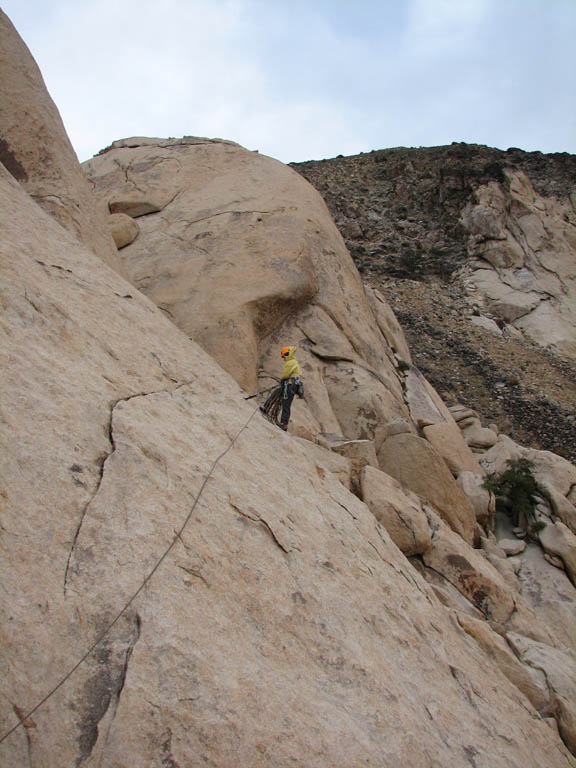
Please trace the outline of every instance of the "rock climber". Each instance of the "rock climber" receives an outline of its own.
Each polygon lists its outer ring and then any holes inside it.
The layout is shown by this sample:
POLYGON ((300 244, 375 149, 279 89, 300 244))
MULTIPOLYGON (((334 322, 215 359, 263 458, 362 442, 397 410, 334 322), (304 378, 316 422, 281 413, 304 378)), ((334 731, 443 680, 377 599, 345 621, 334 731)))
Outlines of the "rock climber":
POLYGON ((286 431, 289 423, 292 403, 293 399, 296 394, 301 398, 303 395, 302 373, 300 365, 295 357, 296 349, 293 345, 282 348, 281 355, 284 362, 284 367, 281 379, 282 385, 282 408, 280 422, 280 428, 286 431))

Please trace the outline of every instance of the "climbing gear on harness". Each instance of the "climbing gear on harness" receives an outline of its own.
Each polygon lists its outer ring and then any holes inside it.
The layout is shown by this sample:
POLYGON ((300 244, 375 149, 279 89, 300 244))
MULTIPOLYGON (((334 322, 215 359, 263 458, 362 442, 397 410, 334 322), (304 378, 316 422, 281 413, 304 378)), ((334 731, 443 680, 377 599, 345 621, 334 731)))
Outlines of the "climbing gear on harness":
POLYGON ((295 393, 300 400, 304 397, 304 386, 302 380, 298 377, 294 378, 294 383, 295 393))
POLYGON ((298 377, 294 377, 292 378, 284 379, 282 383, 283 383, 283 395, 286 400, 290 391, 300 399, 304 398, 304 386, 302 380, 298 377))

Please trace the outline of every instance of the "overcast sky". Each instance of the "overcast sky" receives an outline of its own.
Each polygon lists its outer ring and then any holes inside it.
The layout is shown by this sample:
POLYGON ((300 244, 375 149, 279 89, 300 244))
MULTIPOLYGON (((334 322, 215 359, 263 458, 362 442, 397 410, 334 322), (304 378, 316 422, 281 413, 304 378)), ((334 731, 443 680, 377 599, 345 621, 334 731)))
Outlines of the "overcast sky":
POLYGON ((80 159, 85 160, 116 139, 132 136, 209 136, 229 139, 286 162, 325 158, 396 146, 431 146, 460 141, 549 152, 576 152, 576 0, 4 0, 1 5, 34 55, 80 159))

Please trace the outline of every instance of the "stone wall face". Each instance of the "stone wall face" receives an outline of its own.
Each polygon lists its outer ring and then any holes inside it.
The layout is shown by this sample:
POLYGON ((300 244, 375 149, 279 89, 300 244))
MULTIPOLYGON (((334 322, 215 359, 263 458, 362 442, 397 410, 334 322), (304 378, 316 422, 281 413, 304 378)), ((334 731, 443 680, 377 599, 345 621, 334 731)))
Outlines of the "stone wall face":
POLYGON ((244 402, 228 375, 127 282, 103 265, 34 204, 2 170, 3 251, 1 287, 9 367, 3 366, 3 535, 7 551, 1 596, 8 634, 4 646, 1 715, 3 734, 18 726, 0 745, 5 765, 80 765, 238 764, 326 766, 357 763, 468 766, 472 750, 478 765, 567 766, 571 760, 558 736, 537 714, 525 697, 481 652, 395 545, 367 507, 297 442, 260 418, 257 408, 244 402), (94 650, 41 708, 29 713, 94 645, 94 650))
MULTIPOLYGON (((286 166, 225 141, 185 137, 179 140, 123 139, 86 166, 99 204, 112 218, 91 221, 98 232, 113 231, 129 281, 96 256, 99 246, 80 228, 67 226, 24 190, 11 154, 0 167, 0 392, 1 649, 0 760, 5 766, 96 766, 118 768, 209 765, 271 768, 369 765, 470 768, 563 768, 576 765, 574 624, 576 549, 576 467, 554 454, 528 450, 481 424, 478 414, 460 406, 449 408, 414 365, 401 328, 381 293, 365 290, 323 202, 314 190, 286 166), (245 392, 280 371, 279 348, 296 343, 307 384, 288 434, 267 421, 245 392), (530 457, 540 486, 533 517, 512 529, 484 485, 484 473, 499 470, 515 457, 530 457)), ((66 158, 54 154, 55 177, 64 184, 66 158)), ((81 194, 72 183, 69 199, 81 194)))
POLYGON ((104 153, 83 165, 101 203, 112 211, 131 211, 140 231, 136 239, 121 250, 123 264, 131 282, 153 300, 188 336, 196 341, 250 393, 274 381, 268 375, 281 375, 280 349, 295 344, 305 376, 310 419, 321 432, 340 434, 347 438, 373 438, 376 425, 408 415, 391 346, 384 335, 347 250, 319 194, 297 174, 279 162, 224 141, 188 137, 171 140, 137 138, 116 142, 104 153))
POLYGON ((2 106, 0 113, 0 161, 12 175, 40 205, 64 227, 75 235, 104 261, 117 270, 121 269, 116 246, 105 225, 105 213, 98 208, 67 135, 57 108, 47 91, 41 74, 28 49, 5 14, 0 9, 0 99, 2 106))

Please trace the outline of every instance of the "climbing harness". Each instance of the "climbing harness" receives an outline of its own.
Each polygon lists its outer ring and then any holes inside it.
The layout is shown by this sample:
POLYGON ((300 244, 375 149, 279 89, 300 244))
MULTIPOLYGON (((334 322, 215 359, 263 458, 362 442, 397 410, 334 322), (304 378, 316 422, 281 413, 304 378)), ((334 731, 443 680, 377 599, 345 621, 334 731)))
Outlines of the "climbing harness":
POLYGON ((304 385, 300 377, 295 377, 293 380, 293 385, 295 394, 299 399, 303 399, 304 395, 304 385))

